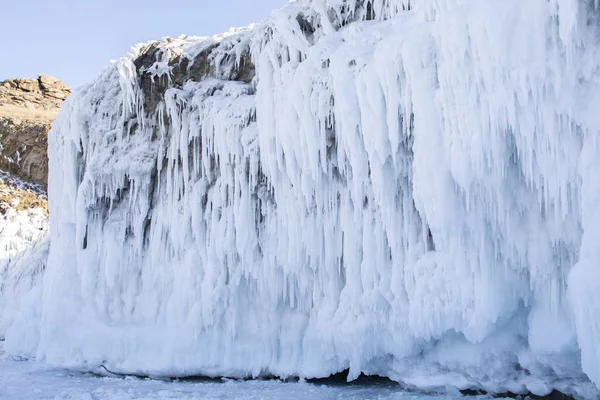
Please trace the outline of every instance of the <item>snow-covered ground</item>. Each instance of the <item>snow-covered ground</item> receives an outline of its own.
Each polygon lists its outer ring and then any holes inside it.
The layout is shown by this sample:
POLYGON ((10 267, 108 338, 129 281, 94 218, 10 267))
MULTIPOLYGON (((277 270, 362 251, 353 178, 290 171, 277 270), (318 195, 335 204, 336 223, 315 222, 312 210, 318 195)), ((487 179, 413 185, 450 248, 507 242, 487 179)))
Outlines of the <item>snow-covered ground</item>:
MULTIPOLYGON (((118 378, 102 377, 53 368, 40 363, 10 360, 2 351, 2 343, 0 343, 0 399, 21 400, 124 400, 175 399, 179 400, 196 399, 225 399, 298 400, 329 399, 366 400, 370 399, 387 400, 448 400, 461 398, 461 395, 429 395, 404 391, 398 386, 393 384, 351 385, 346 384, 332 385, 301 383, 287 383, 279 381, 239 381, 229 380, 220 382, 166 381, 132 378, 118 378)), ((468 397, 473 400, 488 398, 484 396, 468 397)))

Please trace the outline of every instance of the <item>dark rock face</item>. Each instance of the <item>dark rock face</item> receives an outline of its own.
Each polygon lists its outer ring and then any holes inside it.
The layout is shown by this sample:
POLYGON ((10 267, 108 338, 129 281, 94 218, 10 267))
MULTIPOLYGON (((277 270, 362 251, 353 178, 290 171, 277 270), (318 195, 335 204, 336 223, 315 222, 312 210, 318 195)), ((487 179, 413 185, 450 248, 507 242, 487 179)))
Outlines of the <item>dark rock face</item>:
POLYGON ((0 169, 15 174, 32 182, 38 184, 45 186, 47 184, 48 172, 48 158, 47 154, 48 134, 51 126, 47 123, 40 123, 36 122, 28 123, 16 123, 8 118, 0 117, 0 169))
POLYGON ((223 44, 216 43, 199 52, 193 59, 180 55, 174 55, 167 60, 171 73, 159 76, 150 71, 152 66, 163 59, 164 55, 161 46, 161 42, 155 42, 146 47, 134 62, 144 97, 144 108, 147 114, 155 112, 158 105, 164 98, 165 91, 170 87, 179 88, 187 81, 199 82, 206 79, 213 78, 251 83, 255 76, 255 67, 251 59, 249 51, 243 52, 237 60, 230 54, 222 50, 223 44), (218 57, 224 53, 225 57, 218 57))
POLYGON ((46 187, 48 175, 48 159, 47 152, 48 134, 51 122, 55 119, 62 102, 71 93, 70 89, 58 79, 41 74, 38 79, 18 78, 0 82, 0 169, 11 173, 31 182, 41 185, 46 187))

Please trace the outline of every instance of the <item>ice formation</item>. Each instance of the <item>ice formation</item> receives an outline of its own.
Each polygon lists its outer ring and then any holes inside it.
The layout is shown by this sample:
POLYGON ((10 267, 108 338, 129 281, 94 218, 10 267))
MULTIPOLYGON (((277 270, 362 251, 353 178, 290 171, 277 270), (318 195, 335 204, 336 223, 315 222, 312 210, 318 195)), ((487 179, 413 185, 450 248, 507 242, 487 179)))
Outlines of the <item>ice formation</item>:
POLYGON ((553 389, 582 396, 595 396, 600 382, 600 247, 597 242, 600 219, 600 113, 593 110, 600 102, 599 8, 595 0, 301 0, 287 4, 260 24, 213 38, 182 37, 140 45, 67 100, 50 134, 50 180, 51 246, 43 282, 34 288, 39 310, 30 318, 21 318, 6 329, 6 351, 34 355, 54 365, 93 370, 101 365, 122 373, 177 376, 192 375, 323 377, 349 368, 349 380, 362 373, 384 375, 418 388, 483 388, 490 391, 547 394, 553 389), (31 320, 38 321, 35 340, 31 320))
MULTIPOLYGON (((1 207, 0 214, 0 341, 4 341, 4 334, 7 328, 13 325, 20 325, 24 327, 23 332, 33 341, 26 346, 35 346, 39 336, 39 301, 42 289, 40 284, 48 254, 49 245, 47 212, 41 208, 31 208, 19 209, 20 194, 18 191, 28 192, 39 198, 46 198, 42 188, 36 185, 29 184, 5 172, 0 171, 0 196, 8 197, 15 196, 8 207, 1 207)), ((23 336, 20 342, 25 343, 23 336)))

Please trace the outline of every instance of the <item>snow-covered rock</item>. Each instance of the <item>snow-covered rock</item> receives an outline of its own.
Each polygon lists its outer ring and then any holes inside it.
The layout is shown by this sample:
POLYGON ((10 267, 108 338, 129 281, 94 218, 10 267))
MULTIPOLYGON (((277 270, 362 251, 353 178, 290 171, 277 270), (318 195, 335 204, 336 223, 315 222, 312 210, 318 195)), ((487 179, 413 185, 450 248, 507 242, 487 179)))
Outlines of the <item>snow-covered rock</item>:
POLYGON ((48 229, 47 196, 43 187, 25 181, 4 171, 0 171, 0 340, 3 340, 7 330, 14 325, 25 326, 23 333, 36 341, 39 336, 39 318, 31 317, 40 312, 40 305, 34 302, 39 301, 41 287, 40 283, 47 258, 49 242, 48 229), (26 299, 33 299, 34 303, 28 304, 26 299))
POLYGON ((48 162, 47 147, 50 125, 57 115, 61 102, 71 91, 63 83, 52 77, 41 75, 36 79, 10 79, 0 82, 0 340, 4 340, 5 332, 18 320, 35 329, 27 328, 25 333, 36 340, 39 335, 39 320, 29 318, 40 311, 40 304, 27 305, 24 298, 33 296, 32 288, 40 289, 37 285, 43 274, 49 246, 48 227, 48 209, 46 188, 48 173, 48 162))
POLYGON ((593 110, 600 101, 599 11, 595 1, 561 0, 347 0, 298 0, 275 12, 263 23, 212 38, 183 37, 138 45, 95 81, 67 99, 50 135, 50 181, 51 247, 43 283, 30 292, 30 304, 44 305, 29 318, 16 320, 6 334, 6 350, 16 354, 33 354, 54 365, 93 370, 102 365, 116 372, 157 375, 290 376, 323 377, 349 368, 349 379, 363 373, 384 375, 420 388, 483 388, 489 391, 546 394, 555 389, 582 397, 597 396, 600 383, 600 316, 597 229, 600 219, 600 113, 593 110), (32 339, 31 321, 39 321, 39 340, 32 339))

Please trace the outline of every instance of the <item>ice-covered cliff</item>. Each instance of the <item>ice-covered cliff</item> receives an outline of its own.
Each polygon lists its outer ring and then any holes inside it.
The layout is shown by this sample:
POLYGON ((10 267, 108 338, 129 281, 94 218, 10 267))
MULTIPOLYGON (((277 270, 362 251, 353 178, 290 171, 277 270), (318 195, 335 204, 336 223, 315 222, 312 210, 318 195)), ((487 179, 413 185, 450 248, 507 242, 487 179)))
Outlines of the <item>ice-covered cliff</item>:
POLYGON ((48 229, 48 210, 46 188, 48 172, 47 142, 50 125, 58 113, 61 102, 68 96, 71 90, 58 79, 45 75, 39 75, 37 79, 24 78, 10 79, 0 82, 0 341, 4 340, 4 332, 19 318, 32 327, 30 336, 34 342, 38 340, 39 322, 32 318, 39 310, 40 281, 47 257, 49 244, 48 229), (32 305, 26 302, 32 298, 32 305))
POLYGON ((92 371, 102 365, 116 372, 174 376, 194 375, 323 377, 349 368, 349 379, 362 373, 383 375, 420 388, 483 388, 490 391, 545 394, 555 389, 585 397, 595 395, 600 381, 600 231, 600 112, 599 4, 592 0, 299 0, 286 6, 259 25, 212 38, 183 37, 139 45, 66 102, 50 134, 50 177, 51 249, 42 285, 34 289, 40 305, 32 319, 21 318, 6 330, 6 349, 16 354, 32 354, 53 364, 92 371), (40 335, 32 338, 32 324, 40 335))

